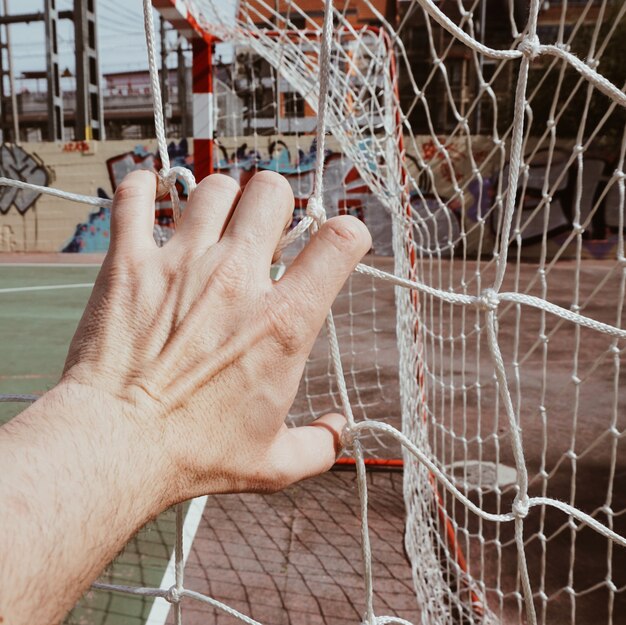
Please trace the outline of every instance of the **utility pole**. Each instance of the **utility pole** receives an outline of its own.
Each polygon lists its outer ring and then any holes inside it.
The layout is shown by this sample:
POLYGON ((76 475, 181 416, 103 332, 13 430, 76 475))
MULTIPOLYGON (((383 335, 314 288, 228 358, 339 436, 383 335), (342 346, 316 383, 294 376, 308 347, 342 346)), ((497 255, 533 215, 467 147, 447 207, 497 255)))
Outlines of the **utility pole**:
MULTIPOLYGON (((13 143, 20 144, 19 125, 19 117, 13 68, 11 43, 10 36, 10 28, 8 24, 5 25, 5 30, 7 57, 7 71, 9 80, 12 118, 13 128, 13 143)), ((3 11, 5 16, 9 15, 8 0, 3 0, 3 11)))
POLYGON ((95 0, 74 0, 74 14, 76 57, 76 119, 75 140, 105 140, 105 135, 104 121, 100 83, 100 73, 97 48, 97 30, 95 0))
POLYGON ((60 73, 58 47, 58 25, 59 13, 54 0, 45 0, 45 21, 46 43, 47 83, 48 117, 48 141, 64 141, 64 124, 63 101, 60 82, 60 73))
MULTIPOLYGON (((17 95, 14 84, 12 61, 12 52, 10 48, 10 41, 4 41, 4 36, 9 37, 8 26, 12 24, 45 22, 46 30, 46 47, 48 90, 48 140, 63 140, 63 105, 59 77, 57 25, 60 19, 75 21, 75 11, 64 10, 60 11, 55 8, 55 0, 43 0, 45 11, 32 13, 8 14, 8 2, 3 0, 2 5, 4 13, 0 18, 0 142, 7 140, 8 119, 5 92, 5 78, 8 74, 11 85, 11 99, 13 111, 13 136, 19 142, 19 114, 17 106, 17 95), (5 48, 7 52, 8 68, 4 56, 5 48), (1 26, 5 26, 4 32, 1 26)), ((91 5, 94 0, 89 0, 91 5)))
POLYGON ((187 76, 184 53, 181 40, 179 38, 177 50, 177 77, 178 99, 178 103, 181 121, 181 138, 187 138, 190 136, 189 129, 187 98, 188 87, 187 82, 187 76))
POLYGON ((167 57, 168 55, 165 20, 161 16, 160 21, 160 55, 161 59, 160 78, 162 97, 165 132, 167 137, 168 131, 167 126, 171 116, 171 107, 169 95, 169 78, 167 64, 167 57))

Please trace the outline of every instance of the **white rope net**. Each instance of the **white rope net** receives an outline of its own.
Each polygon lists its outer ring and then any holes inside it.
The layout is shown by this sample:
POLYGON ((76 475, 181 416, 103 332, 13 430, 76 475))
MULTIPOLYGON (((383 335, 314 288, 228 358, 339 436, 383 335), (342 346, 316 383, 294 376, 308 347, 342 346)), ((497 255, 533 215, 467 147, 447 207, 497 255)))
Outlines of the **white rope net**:
MULTIPOLYGON (((349 421, 344 440, 356 466, 360 497, 365 589, 365 624, 406 622, 393 616, 377 616, 373 602, 364 456, 393 456, 402 445, 407 522, 405 539, 423 623, 621 623, 626 613, 626 516, 624 435, 626 391, 621 379, 624 351, 623 303, 626 290, 626 258, 624 254, 624 159, 626 154, 624 41, 626 36, 626 4, 604 0, 541 2, 537 0, 406 0, 392 17, 374 0, 324 2, 324 25, 317 20, 322 3, 243 1, 233 21, 219 0, 184 0, 185 7, 200 25, 248 61, 242 98, 241 76, 217 75, 217 124, 224 168, 244 172, 243 162, 267 141, 262 126, 287 92, 304 126, 307 106, 317 114, 285 147, 311 156, 307 177, 300 160, 292 186, 302 201, 298 223, 284 241, 286 263, 306 238, 351 192, 350 184, 365 188, 370 200, 362 216, 375 232, 374 252, 345 289, 310 360, 290 419, 296 423, 340 405, 349 421), (394 349, 387 349, 379 319, 381 307, 390 307, 390 286, 395 286, 396 332, 394 349), (379 258, 389 231, 393 261, 379 258), (254 76, 255 59, 261 59, 270 72, 254 76), (325 148, 337 154, 337 179, 329 175, 334 163, 325 148), (275 95, 264 101, 266 81, 275 95)), ((163 128, 150 2, 144 1, 163 182, 171 190, 176 176, 184 176, 192 192, 195 184, 188 170, 170 167, 163 128)), ((255 621, 212 599, 184 588, 182 554, 178 559, 176 583, 170 590, 99 586, 131 593, 165 597, 177 606, 176 621, 182 622, 181 599, 189 596, 217 607, 248 624, 255 621)), ((56 193, 65 198, 97 203, 102 201, 56 193)), ((181 511, 177 554, 182 553, 181 511)))

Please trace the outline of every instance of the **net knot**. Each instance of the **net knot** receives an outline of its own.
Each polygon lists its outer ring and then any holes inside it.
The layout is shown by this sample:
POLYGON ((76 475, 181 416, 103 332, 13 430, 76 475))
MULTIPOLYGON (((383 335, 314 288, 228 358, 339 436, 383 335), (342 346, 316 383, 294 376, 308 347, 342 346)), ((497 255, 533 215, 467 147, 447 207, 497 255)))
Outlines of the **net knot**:
POLYGON ((518 495, 515 499, 512 506, 512 511, 516 518, 523 519, 527 517, 530 509, 529 503, 529 499, 527 496, 521 497, 518 495))
POLYGON ((177 180, 180 179, 184 182, 187 188, 187 196, 191 195, 195 189, 197 185, 194 175, 188 168, 181 166, 176 166, 168 169, 164 168, 159 172, 158 177, 157 198, 172 192, 174 192, 177 180))
POLYGON ((626 174, 622 171, 618 169, 616 169, 613 174, 616 179, 619 180, 623 180, 626 178, 626 174))
POLYGON ((176 586, 171 586, 166 593, 165 598, 169 603, 175 604, 179 603, 181 599, 181 594, 179 590, 176 586))
POLYGON ((326 212, 321 201, 317 198, 313 196, 308 199, 306 210, 306 214, 314 220, 318 225, 322 225, 326 218, 326 212))
POLYGON ((524 37, 518 46, 518 50, 525 56, 529 58, 530 60, 534 60, 541 52, 541 46, 539 38, 535 35, 524 37))
POLYGON ((597 58, 589 57, 586 61, 587 64, 590 68, 595 70, 599 66, 600 62, 597 58))
POLYGON ((494 289, 485 289, 482 293, 478 299, 479 306, 483 309, 489 311, 494 311, 498 308, 500 301, 498 294, 494 289))
POLYGON ((357 434, 354 432, 348 423, 343 429, 340 438, 342 448, 348 452, 350 452, 353 450, 354 444, 357 438, 357 434))

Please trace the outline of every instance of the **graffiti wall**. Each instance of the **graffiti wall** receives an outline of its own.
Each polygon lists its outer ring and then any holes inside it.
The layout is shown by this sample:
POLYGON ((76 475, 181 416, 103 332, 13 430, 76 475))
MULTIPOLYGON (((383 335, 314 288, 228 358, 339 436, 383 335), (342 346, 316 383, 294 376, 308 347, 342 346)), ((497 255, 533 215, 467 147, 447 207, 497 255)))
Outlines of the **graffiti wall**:
MULTIPOLYGON (((20 231, 19 225, 23 225, 29 212, 36 217, 35 207, 41 196, 38 192, 26 189, 3 186, 0 189, 0 249, 10 251, 19 249, 24 240, 24 233, 20 231), (8 214, 14 212, 15 218, 8 214)), ((36 153, 32 153, 20 146, 4 144, 0 148, 0 176, 10 178, 35 185, 48 185, 51 177, 50 173, 36 153)))
MULTIPOLYGON (((420 137, 407 153, 411 178, 410 205, 419 222, 414 235, 420 246, 433 250, 457 249, 460 232, 464 229, 469 253, 491 254, 507 192, 508 164, 499 176, 502 153, 485 137, 448 142, 444 153, 434 138, 420 137), (472 175, 478 167, 482 176, 472 175)), ((528 141, 525 152, 533 154, 532 165, 520 178, 515 226, 519 229, 524 254, 531 259, 539 254, 546 223, 549 255, 567 243, 574 221, 583 225, 585 231, 583 243, 585 254, 593 258, 614 257, 620 221, 620 197, 613 176, 617 156, 604 149, 587 152, 581 177, 570 145, 559 145, 550 156, 528 141), (545 188, 550 196, 546 203, 545 188)), ((159 170, 162 166, 153 141, 139 145, 129 142, 82 142, 63 144, 29 144, 22 146, 0 145, 0 175, 38 184, 47 184, 81 193, 110 197, 125 175, 135 169, 159 170)), ((57 251, 88 253, 107 251, 109 242, 110 213, 106 208, 91 212, 82 205, 61 201, 29 191, 0 186, 0 250, 57 251)), ((314 185, 316 145, 312 137, 262 137, 254 144, 242 140, 222 139, 216 148, 216 171, 232 176, 243 186, 259 170, 274 170, 286 176, 295 195, 294 226, 302 217, 314 185)), ((372 233, 375 253, 391 255, 391 217, 361 178, 356 167, 343 154, 331 138, 327 145, 324 179, 324 204, 330 215, 350 213, 366 222, 372 233)), ((158 242, 164 244, 173 234, 172 207, 168 199, 157 203, 154 235, 158 242)), ((194 170, 192 143, 184 140, 168 145, 171 162, 194 170)), ((182 184, 179 189, 184 204, 188 191, 182 184)))
MULTIPOLYGON (((88 224, 87 230, 95 236, 79 251, 105 251, 108 247, 108 216, 104 214, 91 215, 89 208, 81 204, 61 200, 29 191, 19 190, 2 186, 0 190, 0 251, 59 251, 65 248, 74 237, 79 226, 88 224)), ((100 187, 105 195, 111 196, 113 191, 107 173, 106 163, 109 158, 134 148, 135 142, 123 141, 102 143, 90 141, 61 144, 53 143, 25 143, 20 146, 0 145, 0 175, 40 185, 48 185, 82 194, 95 195, 100 187)), ((154 142, 148 142, 147 149, 155 150, 154 142)))

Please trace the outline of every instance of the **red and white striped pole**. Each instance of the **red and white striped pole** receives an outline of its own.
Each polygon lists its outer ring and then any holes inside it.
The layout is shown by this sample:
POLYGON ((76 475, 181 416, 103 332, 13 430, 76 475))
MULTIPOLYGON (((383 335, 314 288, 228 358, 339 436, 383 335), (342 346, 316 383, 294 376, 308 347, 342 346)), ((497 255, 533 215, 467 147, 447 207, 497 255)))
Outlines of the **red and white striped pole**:
POLYGON ((212 172, 214 168, 213 158, 214 124, 213 85, 213 75, 212 60, 214 41, 200 26, 184 0, 152 0, 152 4, 166 21, 170 22, 177 32, 191 42, 193 47, 192 81, 193 87, 193 133, 194 145, 195 177, 198 182, 212 172))
POLYGON ((214 166, 213 158, 214 148, 214 108, 212 59, 213 55, 213 41, 196 38, 193 41, 193 62, 192 66, 193 104, 194 170, 194 175, 198 182, 213 172, 214 166))

